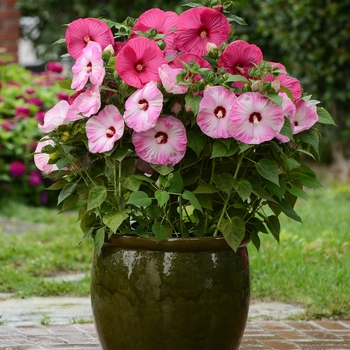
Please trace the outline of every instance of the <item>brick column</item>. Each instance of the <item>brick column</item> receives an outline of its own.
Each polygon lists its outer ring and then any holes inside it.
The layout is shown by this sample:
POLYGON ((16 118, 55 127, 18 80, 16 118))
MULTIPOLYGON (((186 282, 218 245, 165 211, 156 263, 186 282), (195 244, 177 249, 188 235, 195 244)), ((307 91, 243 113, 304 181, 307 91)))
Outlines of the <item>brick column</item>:
POLYGON ((0 0, 0 52, 6 50, 7 53, 11 53, 13 55, 14 61, 18 61, 18 41, 20 38, 20 27, 19 23, 20 13, 16 6, 15 7, 17 0, 0 0))

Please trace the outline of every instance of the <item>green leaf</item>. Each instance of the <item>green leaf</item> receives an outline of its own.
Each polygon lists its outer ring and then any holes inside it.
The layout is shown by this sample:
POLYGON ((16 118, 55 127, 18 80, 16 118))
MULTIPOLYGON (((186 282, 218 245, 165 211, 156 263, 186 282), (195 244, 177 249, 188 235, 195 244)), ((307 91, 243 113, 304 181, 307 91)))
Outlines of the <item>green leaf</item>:
POLYGON ((213 150, 211 158, 226 157, 228 157, 234 155, 238 150, 238 144, 236 143, 232 143, 231 139, 230 141, 222 140, 219 139, 214 142, 213 146, 213 150))
POLYGON ((255 165, 256 168, 259 174, 266 179, 274 183, 279 186, 279 182, 278 169, 279 171, 278 165, 274 162, 268 159, 264 158, 261 158, 255 165))
POLYGON ((281 180, 278 187, 275 183, 273 183, 268 181, 266 185, 267 188, 271 193, 275 195, 281 200, 284 195, 287 188, 286 184, 281 180))
POLYGON ((89 230, 94 226, 96 219, 96 215, 93 213, 86 213, 85 209, 81 208, 84 213, 81 219, 80 227, 83 232, 87 232, 89 230))
POLYGON ((226 172, 224 173, 218 174, 214 176, 214 180, 217 187, 224 192, 228 194, 230 194, 232 190, 234 177, 230 174, 226 172))
POLYGON ((267 226, 275 239, 276 239, 277 242, 279 242, 280 230, 280 222, 277 216, 273 215, 272 215, 268 217, 266 222, 267 226))
POLYGON ((141 191, 132 192, 126 204, 132 204, 138 206, 143 207, 151 205, 152 201, 145 192, 141 191))
POLYGON ((293 169, 300 166, 300 163, 293 158, 288 158, 286 162, 288 167, 289 167, 290 170, 294 170, 293 169))
POLYGON ((54 182, 52 185, 45 189, 48 190, 57 190, 61 189, 66 185, 67 185, 68 182, 65 180, 61 180, 54 182))
POLYGON ((96 186, 90 189, 89 193, 87 207, 88 212, 90 210, 98 207, 103 203, 107 196, 107 191, 105 187, 103 186, 96 186))
POLYGON ((166 239, 171 232, 171 230, 162 225, 160 222, 154 222, 152 226, 152 231, 154 234, 157 242, 159 242, 166 239))
POLYGON ((290 205, 284 200, 283 199, 280 203, 280 207, 283 213, 287 216, 291 218, 296 221, 300 222, 301 223, 302 221, 300 217, 290 205))
POLYGON ((185 97, 185 101, 191 109, 196 117, 197 113, 198 114, 199 109, 199 105, 202 98, 201 96, 195 96, 192 94, 186 94, 185 97))
POLYGON ((319 145, 319 135, 317 131, 313 128, 311 128, 301 133, 300 136, 302 141, 311 145, 316 152, 318 153, 319 145))
POLYGON ((189 201, 193 207, 203 213, 202 207, 201 206, 196 196, 191 192, 187 190, 182 194, 182 196, 184 199, 189 201))
POLYGON ((243 239, 245 235, 245 224, 243 220, 241 218, 237 217, 233 217, 231 218, 223 221, 220 228, 219 228, 227 242, 234 251, 238 251, 237 250, 243 239))
POLYGON ((63 200, 71 195, 75 190, 77 186, 77 183, 73 182, 71 182, 66 185, 65 185, 59 194, 58 199, 58 203, 56 204, 60 204, 63 200))
POLYGON ((317 107, 317 113, 319 117, 319 118, 318 122, 323 124, 327 124, 336 126, 336 125, 333 119, 329 113, 328 111, 321 107, 317 107))
POLYGON ((164 176, 165 176, 174 171, 174 169, 172 165, 165 166, 159 165, 150 164, 153 169, 160 174, 164 176))
POLYGON ((287 117, 284 117, 285 121, 283 126, 280 132, 280 134, 285 136, 289 138, 290 140, 294 140, 293 136, 293 132, 292 127, 290 121, 287 117))
POLYGON ((159 206, 156 205, 152 205, 148 207, 147 206, 146 211, 147 215, 153 220, 155 220, 159 219, 162 215, 163 211, 162 210, 159 206))
POLYGON ((204 185, 199 185, 193 192, 193 193, 198 194, 212 194, 218 192, 218 190, 215 186, 211 185, 203 184, 204 185))
POLYGON ((68 90, 74 90, 71 88, 72 80, 73 79, 65 79, 67 80, 58 81, 57 84, 62 88, 68 90))
POLYGON ((161 207, 167 203, 169 201, 170 197, 169 193, 165 191, 157 190, 155 192, 155 197, 157 201, 159 206, 161 207))
POLYGON ((113 233, 117 232, 118 229, 124 220, 128 218, 128 214, 126 210, 123 210, 121 211, 109 213, 103 216, 103 222, 106 226, 110 228, 113 233))
POLYGON ((199 127, 198 127, 194 127, 187 132, 188 147, 189 147, 196 153, 197 157, 198 159, 200 155, 207 143, 207 136, 200 131, 199 127))
POLYGON ((180 170, 178 170, 174 172, 169 174, 167 177, 170 183, 170 185, 168 189, 169 192, 177 193, 181 193, 183 188, 183 181, 182 176, 180 170))
POLYGON ((233 182, 233 186, 243 201, 247 200, 251 194, 252 190, 252 186, 250 182, 249 181, 244 179, 239 179, 241 180, 234 180, 233 182))
POLYGON ((282 105, 282 101, 283 101, 282 97, 276 94, 277 95, 273 94, 267 94, 269 95, 265 96, 273 102, 280 106, 282 105))
POLYGON ((288 188, 288 192, 289 192, 293 195, 297 197, 301 198, 305 200, 308 200, 308 195, 305 191, 298 187, 290 187, 292 188, 288 188))
POLYGON ((103 228, 98 229, 94 235, 93 237, 94 241, 94 245, 95 251, 97 255, 100 255, 102 247, 104 243, 105 235, 105 227, 101 227, 103 228))
POLYGON ((70 162, 71 161, 67 158, 61 158, 63 159, 59 159, 56 163, 57 166, 59 170, 60 170, 67 166, 70 162))
POLYGON ((80 199, 78 195, 72 195, 70 196, 64 200, 61 210, 60 209, 59 213, 65 212, 71 209, 77 202, 78 204, 79 199, 80 199))
POLYGON ((240 82, 249 83, 249 80, 245 77, 241 75, 229 75, 229 76, 225 81, 225 83, 240 82))

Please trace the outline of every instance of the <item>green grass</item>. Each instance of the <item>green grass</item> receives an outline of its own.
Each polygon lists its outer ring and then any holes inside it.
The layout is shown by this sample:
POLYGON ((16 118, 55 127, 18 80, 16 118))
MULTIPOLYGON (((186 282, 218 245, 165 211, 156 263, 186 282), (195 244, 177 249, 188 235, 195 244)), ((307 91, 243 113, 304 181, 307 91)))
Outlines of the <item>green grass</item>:
MULTIPOLYGON (((307 309, 306 313, 297 317, 302 318, 335 317, 350 318, 350 217, 349 213, 350 203, 350 185, 334 185, 327 188, 309 192, 310 197, 308 201, 298 201, 296 209, 303 219, 303 225, 281 216, 282 232, 279 245, 270 235, 261 235, 262 243, 258 253, 253 245, 249 245, 252 299, 271 301, 271 300, 297 304, 307 309)), ((85 241, 78 247, 82 234, 73 214, 57 214, 57 209, 30 208, 14 203, 1 202, 0 207, 0 215, 13 216, 22 220, 48 224, 43 232, 31 232, 19 235, 0 235, 0 292, 15 292, 14 296, 89 295, 89 277, 77 282, 58 282, 48 281, 44 277, 65 273, 89 273, 93 247, 92 240, 85 241)))

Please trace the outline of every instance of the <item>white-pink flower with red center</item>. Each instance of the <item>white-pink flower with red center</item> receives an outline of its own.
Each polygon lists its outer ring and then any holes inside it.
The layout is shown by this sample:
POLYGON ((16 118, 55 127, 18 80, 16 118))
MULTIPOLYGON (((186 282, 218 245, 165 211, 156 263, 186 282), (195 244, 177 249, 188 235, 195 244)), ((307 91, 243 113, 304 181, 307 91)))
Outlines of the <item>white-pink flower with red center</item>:
POLYGON ((46 146, 48 145, 55 146, 55 144, 52 140, 43 138, 37 144, 37 146, 35 150, 34 158, 34 162, 36 166, 39 170, 43 171, 48 174, 53 171, 58 170, 58 168, 56 164, 48 164, 50 159, 50 155, 46 153, 41 153, 42 149, 46 146))
POLYGON ((160 82, 158 68, 167 63, 161 50, 155 42, 143 37, 138 37, 128 41, 126 45, 121 50, 117 56, 116 63, 116 70, 121 79, 123 79, 126 84, 137 88, 141 88, 150 81, 160 82))
MULTIPOLYGON (((302 88, 300 82, 295 78, 290 76, 286 73, 280 73, 275 79, 279 80, 280 85, 285 87, 289 89, 293 95, 294 101, 296 101, 300 99, 302 95, 302 88)), ((278 68, 284 71, 286 71, 286 70, 285 66, 280 63, 273 62, 269 62, 269 64, 276 68, 278 68)), ((272 75, 268 75, 265 79, 265 81, 270 81, 274 80, 272 75)))
MULTIPOLYGON (((283 112, 284 116, 288 118, 291 124, 291 127, 294 134, 294 122, 296 110, 296 106, 295 105, 292 101, 284 92, 280 92, 278 95, 282 97, 282 105, 281 105, 283 112)), ((287 136, 280 134, 279 134, 275 136, 280 142, 284 143, 290 141, 290 140, 287 136)))
POLYGON ((161 92, 157 87, 157 84, 152 81, 148 83, 142 88, 136 91, 129 97, 125 103, 125 111, 123 117, 127 126, 138 132, 145 131, 155 126, 158 118, 162 110, 163 104, 163 96, 161 92))
POLYGON ((174 42, 179 51, 186 52, 191 52, 201 56, 206 55, 206 44, 209 42, 214 43, 219 47, 222 43, 226 42, 230 33, 231 29, 230 25, 226 17, 221 13, 213 9, 205 7, 196 7, 188 10, 179 15, 177 23, 177 28, 174 34, 175 38, 174 42))
MULTIPOLYGON (((249 70, 254 67, 255 64, 259 65, 263 58, 262 52, 258 46, 249 43, 243 40, 236 40, 229 44, 219 58, 218 63, 218 68, 224 67, 226 71, 234 75, 241 75, 247 78, 249 77, 249 70)), ((243 83, 237 82, 233 86, 240 88, 242 87, 243 83)))
POLYGON ((167 35, 163 38, 166 44, 166 50, 175 50, 174 39, 174 31, 177 24, 178 15, 174 12, 170 11, 165 12, 158 8, 153 8, 144 12, 138 19, 135 25, 132 30, 131 38, 138 36, 137 31, 144 33, 152 29, 153 28, 157 30, 158 34, 167 35))
MULTIPOLYGON (((212 70, 212 68, 208 61, 197 55, 192 53, 185 53, 177 56, 169 65, 173 68, 179 68, 184 69, 184 67, 183 62, 189 65, 192 61, 193 62, 199 65, 200 68, 207 68, 211 70, 212 70)), ((185 77, 185 81, 191 81, 194 83, 202 78, 200 74, 193 75, 189 72, 187 76, 185 77)))
POLYGON ((136 154, 143 160, 151 164, 166 165, 174 165, 180 162, 185 155, 187 144, 186 130, 182 122, 173 116, 165 116, 157 119, 157 123, 153 128, 143 132, 133 132, 132 137, 132 141, 135 147, 136 154))
POLYGON ((85 118, 97 113, 101 106, 101 97, 100 93, 99 86, 95 85, 90 85, 87 89, 77 95, 77 96, 72 103, 67 113, 67 120, 71 122, 85 118))
POLYGON ((97 42, 101 47, 103 49, 109 45, 114 45, 114 38, 113 34, 111 30, 105 22, 95 18, 81 18, 74 21, 68 26, 65 37, 67 45, 68 52, 76 61, 81 55, 83 50, 90 41, 97 42))
POLYGON ((86 126, 86 132, 88 140, 88 147, 90 152, 95 153, 101 153, 110 151, 114 146, 115 142, 121 138, 124 132, 124 121, 122 116, 117 108, 113 105, 108 105, 97 115, 92 117, 87 121, 86 126))
POLYGON ((239 96, 234 102, 231 109, 230 118, 232 122, 229 126, 232 137, 246 144, 259 144, 263 142, 272 140, 280 131, 282 129, 284 122, 284 114, 281 106, 280 106, 258 92, 248 92, 239 96))
POLYGON ((46 113, 44 117, 44 124, 42 125, 39 124, 38 126, 44 133, 48 133, 56 129, 57 129, 57 127, 61 125, 65 125, 69 123, 69 121, 67 118, 67 114, 70 107, 69 103, 67 101, 63 100, 59 102, 56 105, 48 111, 46 113))
POLYGON ((198 125, 204 134, 213 138, 227 138, 231 137, 228 124, 232 122, 229 118, 231 107, 236 99, 237 98, 235 94, 229 90, 221 86, 214 86, 206 89, 204 91, 203 97, 200 103, 198 115, 196 120, 198 125))
POLYGON ((103 67, 102 50, 100 45, 96 42, 90 41, 87 45, 83 50, 82 54, 75 63, 72 68, 72 72, 74 73, 71 86, 72 89, 76 89, 78 91, 83 89, 89 80, 91 84, 99 86, 102 84, 103 79, 105 75, 105 68, 103 67))
POLYGON ((163 64, 159 69, 159 74, 161 81, 162 84, 164 88, 168 93, 177 94, 182 94, 186 93, 188 89, 188 85, 182 85, 177 83, 177 75, 183 71, 183 68, 173 68, 171 67, 167 64, 163 64))
POLYGON ((294 134, 297 134, 301 132, 309 129, 318 121, 319 117, 318 117, 316 105, 309 101, 301 100, 299 100, 296 104, 296 110, 295 117, 293 122, 294 126, 294 134))

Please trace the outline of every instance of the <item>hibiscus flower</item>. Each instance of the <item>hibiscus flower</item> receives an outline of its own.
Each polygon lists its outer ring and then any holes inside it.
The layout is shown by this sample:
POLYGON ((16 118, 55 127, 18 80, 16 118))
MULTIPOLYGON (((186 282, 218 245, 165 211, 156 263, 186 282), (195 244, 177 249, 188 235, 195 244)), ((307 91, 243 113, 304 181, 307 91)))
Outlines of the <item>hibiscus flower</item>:
POLYGON ((144 33, 148 31, 153 28, 157 30, 158 34, 166 34, 164 40, 166 44, 166 49, 171 50, 175 49, 174 40, 174 36, 173 32, 177 24, 178 15, 174 12, 170 11, 165 12, 162 10, 157 8, 153 8, 144 12, 138 19, 135 25, 132 30, 131 38, 137 37, 136 30, 144 33))
POLYGON ((283 126, 284 122, 283 108, 258 92, 248 92, 237 97, 232 106, 229 118, 231 119, 230 130, 232 137, 246 144, 259 144, 265 141, 271 140, 279 133, 283 126))
POLYGON ((55 143, 51 140, 43 138, 39 141, 35 150, 34 159, 35 164, 38 169, 45 172, 47 174, 48 174, 53 171, 58 170, 58 168, 56 164, 48 164, 50 157, 48 153, 40 153, 43 148, 48 145, 55 146, 55 143))
POLYGON ((231 107, 236 99, 236 95, 225 88, 220 86, 214 86, 206 89, 204 91, 203 97, 200 103, 199 111, 197 117, 197 123, 203 133, 213 138, 227 138, 231 137, 228 125, 231 122, 229 118, 231 107))
MULTIPOLYGON (((288 118, 291 124, 291 127, 294 134, 294 120, 296 111, 296 107, 294 103, 292 101, 284 92, 280 92, 279 94, 282 98, 282 105, 281 105, 283 112, 284 116, 288 118)), ((279 134, 275 136, 280 142, 284 143, 289 141, 288 137, 284 135, 279 134)))
POLYGON ((114 143, 122 137, 124 130, 124 121, 118 109, 113 105, 108 105, 97 115, 92 117, 87 121, 86 126, 86 132, 88 140, 88 147, 90 152, 95 153, 101 153, 110 151, 114 147, 114 143))
POLYGON ((157 87, 157 84, 152 81, 148 83, 142 88, 136 91, 128 98, 125 104, 125 112, 123 117, 127 126, 133 129, 137 132, 145 131, 155 126, 158 118, 161 112, 163 105, 163 96, 161 92, 157 87))
POLYGON ((167 64, 163 64, 159 69, 159 74, 162 84, 164 88, 168 93, 179 94, 183 94, 187 92, 188 88, 188 86, 179 84, 177 84, 177 75, 183 71, 183 68, 172 68, 167 64))
POLYGON ((319 117, 318 117, 316 105, 309 101, 301 100, 299 100, 296 104, 296 108, 295 117, 293 122, 294 126, 294 134, 297 134, 305 130, 309 129, 318 121, 319 117))
POLYGON ((180 51, 187 52, 191 52, 201 56, 206 54, 206 44, 209 42, 216 44, 218 47, 227 40, 231 30, 230 25, 226 17, 221 13, 214 9, 203 7, 196 7, 188 10, 179 15, 177 23, 177 28, 174 34, 175 38, 174 44, 180 51))
POLYGON ((44 119, 44 124, 42 125, 39 124, 38 126, 44 133, 48 133, 56 129, 58 126, 68 124, 69 122, 67 118, 67 113, 70 106, 68 102, 64 100, 58 102, 55 106, 46 112, 44 119))
POLYGON ((166 61, 162 52, 156 43, 144 37, 139 37, 129 41, 121 50, 117 56, 116 65, 116 69, 121 79, 123 79, 126 84, 137 88, 141 88, 150 81, 160 82, 158 71, 159 66, 160 67, 167 62, 166 61))
POLYGON ((113 33, 105 22, 95 18, 81 18, 74 21, 68 26, 65 37, 67 45, 68 52, 76 61, 81 55, 83 50, 88 43, 88 42, 93 41, 99 43, 102 49, 103 49, 109 45, 114 45, 114 40, 113 33))
POLYGON ((133 132, 132 137, 132 141, 135 147, 135 151, 140 158, 150 164, 167 165, 174 165, 181 161, 185 154, 187 143, 186 130, 182 122, 173 116, 167 116, 165 117, 161 117, 157 119, 157 124, 152 128, 143 132, 133 132))

